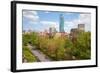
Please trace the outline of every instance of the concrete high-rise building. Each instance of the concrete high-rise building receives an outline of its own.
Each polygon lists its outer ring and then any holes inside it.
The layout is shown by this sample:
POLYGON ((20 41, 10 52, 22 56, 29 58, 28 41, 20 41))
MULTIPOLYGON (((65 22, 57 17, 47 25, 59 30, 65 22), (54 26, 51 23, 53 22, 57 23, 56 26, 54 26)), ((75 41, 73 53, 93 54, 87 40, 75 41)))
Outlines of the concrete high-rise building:
POLYGON ((78 28, 79 32, 80 30, 83 31, 85 30, 85 24, 78 24, 78 28))
POLYGON ((59 28, 59 32, 64 32, 64 18, 62 14, 60 14, 60 23, 59 28))
POLYGON ((56 32, 56 28, 54 27, 50 27, 49 29, 49 33, 55 33, 56 32))
POLYGON ((55 27, 50 27, 49 29, 49 33, 50 37, 53 37, 56 33, 57 32, 55 27))

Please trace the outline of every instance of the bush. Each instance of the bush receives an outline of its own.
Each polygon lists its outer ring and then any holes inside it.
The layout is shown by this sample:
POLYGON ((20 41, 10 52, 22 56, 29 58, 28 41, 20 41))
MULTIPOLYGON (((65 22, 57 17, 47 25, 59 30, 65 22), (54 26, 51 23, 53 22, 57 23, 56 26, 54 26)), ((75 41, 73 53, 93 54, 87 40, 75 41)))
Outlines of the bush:
POLYGON ((30 48, 28 48, 24 46, 23 49, 23 54, 24 58, 28 61, 26 62, 36 62, 37 60, 35 56, 33 55, 29 49, 30 48))

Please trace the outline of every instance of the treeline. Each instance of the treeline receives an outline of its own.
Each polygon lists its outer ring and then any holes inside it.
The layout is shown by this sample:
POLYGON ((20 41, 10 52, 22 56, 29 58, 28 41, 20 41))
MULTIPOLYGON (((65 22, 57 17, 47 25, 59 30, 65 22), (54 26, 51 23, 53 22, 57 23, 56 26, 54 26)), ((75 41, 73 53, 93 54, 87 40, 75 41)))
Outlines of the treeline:
POLYGON ((90 59, 91 57, 91 36, 90 32, 83 32, 78 34, 77 37, 73 43, 73 40, 71 38, 66 36, 62 37, 57 37, 55 36, 51 38, 46 36, 39 36, 37 33, 33 32, 30 34, 23 34, 23 45, 31 44, 32 45, 36 47, 36 49, 38 49, 42 51, 43 53, 49 57, 54 61, 69 60, 75 60, 90 59))

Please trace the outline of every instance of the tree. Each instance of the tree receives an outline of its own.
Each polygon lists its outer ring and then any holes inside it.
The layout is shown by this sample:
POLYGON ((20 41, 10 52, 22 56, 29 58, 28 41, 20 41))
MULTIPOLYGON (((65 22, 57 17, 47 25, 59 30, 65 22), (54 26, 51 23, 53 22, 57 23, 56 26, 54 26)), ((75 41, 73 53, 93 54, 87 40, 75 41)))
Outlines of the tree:
POLYGON ((65 59, 72 59, 73 54, 72 56, 73 46, 73 44, 70 38, 66 37, 66 38, 65 42, 66 40, 65 45, 66 54, 65 59))
POLYGON ((31 38, 32 37, 28 34, 23 34, 22 36, 23 46, 26 46, 29 42, 31 38))
POLYGON ((73 51, 73 55, 79 59, 90 59, 91 55, 91 33, 89 32, 80 32, 77 37, 77 41, 75 43, 73 49, 74 47, 73 51))
POLYGON ((32 45, 37 46, 38 44, 38 34, 34 32, 33 31, 31 35, 30 36, 30 38, 31 36, 30 41, 32 45))

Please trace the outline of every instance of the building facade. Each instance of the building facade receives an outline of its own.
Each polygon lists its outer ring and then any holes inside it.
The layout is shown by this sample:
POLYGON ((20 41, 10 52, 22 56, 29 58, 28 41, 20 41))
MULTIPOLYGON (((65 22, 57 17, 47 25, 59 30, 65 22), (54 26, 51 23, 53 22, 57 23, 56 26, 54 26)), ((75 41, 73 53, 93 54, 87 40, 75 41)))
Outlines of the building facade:
POLYGON ((64 18, 62 14, 60 14, 60 23, 59 28, 59 32, 65 32, 64 29, 64 18))
POLYGON ((78 30, 80 31, 84 31, 85 29, 85 24, 78 24, 78 30))

